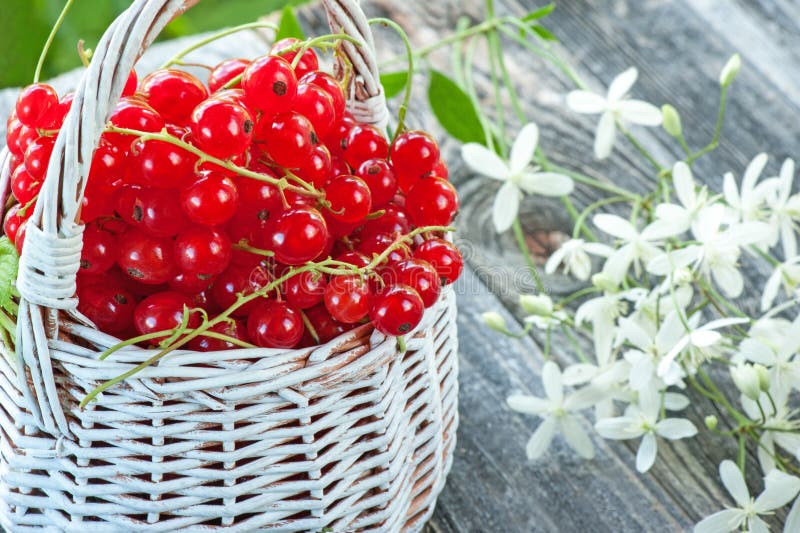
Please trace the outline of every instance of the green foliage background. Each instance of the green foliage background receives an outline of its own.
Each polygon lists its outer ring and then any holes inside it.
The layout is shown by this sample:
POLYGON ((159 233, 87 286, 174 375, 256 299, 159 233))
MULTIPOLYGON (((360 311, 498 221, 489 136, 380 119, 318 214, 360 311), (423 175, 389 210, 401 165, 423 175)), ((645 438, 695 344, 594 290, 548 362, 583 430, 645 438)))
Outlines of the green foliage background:
MULTIPOLYGON (((66 0, 0 0, 0 59, 0 87, 25 85, 31 81, 41 49, 66 0)), ((130 0, 75 0, 73 5, 49 53, 42 75, 44 79, 79 66, 80 62, 77 52, 77 41, 82 38, 86 43, 86 47, 93 49, 111 21, 130 4, 130 0)), ((167 39, 244 23, 281 8, 287 4, 297 4, 302 2, 295 0, 204 0, 166 28, 159 39, 167 39)))

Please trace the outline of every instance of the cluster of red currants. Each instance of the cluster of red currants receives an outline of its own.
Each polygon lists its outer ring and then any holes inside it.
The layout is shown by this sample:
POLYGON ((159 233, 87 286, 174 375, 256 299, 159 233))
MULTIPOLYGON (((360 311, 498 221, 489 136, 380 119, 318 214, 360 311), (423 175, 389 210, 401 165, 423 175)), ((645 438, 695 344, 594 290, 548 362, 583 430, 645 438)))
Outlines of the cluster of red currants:
MULTIPOLYGON (((449 225, 458 210, 458 199, 435 141, 423 131, 404 131, 391 144, 373 125, 358 123, 345 109, 345 95, 339 82, 319 68, 317 53, 290 38, 275 43, 269 54, 252 61, 232 58, 213 67, 206 85, 184 70, 158 70, 139 81, 133 71, 93 157, 81 210, 81 221, 86 224, 78 282, 79 310, 104 331, 124 339, 201 324, 200 308, 210 318, 227 311, 230 318, 211 328, 218 336, 197 336, 188 347, 199 350, 231 349, 233 338, 264 347, 289 348, 323 343, 369 319, 386 335, 403 335, 418 324, 426 308, 436 303, 441 286, 456 280, 464 264, 458 250, 434 230, 407 238, 412 229, 449 225), (338 269, 316 269, 308 263, 326 259, 338 269), (260 290, 264 296, 242 303, 242 298, 260 290)), ((71 94, 60 98, 52 87, 40 83, 25 87, 8 122, 7 146, 12 156, 11 188, 17 203, 7 211, 2 230, 21 252, 27 221, 37 200, 57 134, 71 105, 71 94)))

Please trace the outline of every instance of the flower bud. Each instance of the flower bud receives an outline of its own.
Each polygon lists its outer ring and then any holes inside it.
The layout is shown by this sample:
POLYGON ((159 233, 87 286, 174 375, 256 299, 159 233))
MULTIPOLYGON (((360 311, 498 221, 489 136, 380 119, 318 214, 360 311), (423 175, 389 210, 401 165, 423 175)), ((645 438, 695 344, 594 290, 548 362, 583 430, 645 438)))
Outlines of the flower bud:
POLYGON ((733 81, 737 75, 741 67, 741 59, 739 54, 735 54, 730 57, 720 73, 719 82, 723 88, 727 88, 733 81))
POLYGON ((747 397, 754 401, 759 399, 761 391, 759 375, 753 365, 747 364, 742 364, 731 368, 731 376, 737 388, 747 397))
POLYGON ((618 288, 618 284, 614 282, 612 278, 607 274, 603 272, 599 272, 592 276, 592 284, 596 287, 606 292, 616 292, 618 288))
POLYGON ((506 324, 504 319, 499 313, 491 311, 487 311, 489 312, 484 312, 481 316, 484 322, 492 329, 503 333, 507 332, 506 324))
POLYGON ((662 125, 665 131, 673 137, 679 137, 682 133, 682 126, 680 117, 676 109, 672 105, 664 104, 661 109, 663 118, 662 125))
POLYGON ((706 416, 704 421, 707 428, 712 431, 716 429, 718 425, 718 419, 716 416, 712 415, 707 415, 709 416, 706 416))
POLYGON ((755 364, 754 368, 758 375, 760 388, 762 391, 767 392, 769 391, 771 384, 770 374, 768 369, 764 366, 760 364, 755 364))
POLYGON ((537 316, 551 316, 553 312, 553 303, 549 296, 541 294, 539 295, 520 295, 519 300, 519 304, 526 313, 537 316))

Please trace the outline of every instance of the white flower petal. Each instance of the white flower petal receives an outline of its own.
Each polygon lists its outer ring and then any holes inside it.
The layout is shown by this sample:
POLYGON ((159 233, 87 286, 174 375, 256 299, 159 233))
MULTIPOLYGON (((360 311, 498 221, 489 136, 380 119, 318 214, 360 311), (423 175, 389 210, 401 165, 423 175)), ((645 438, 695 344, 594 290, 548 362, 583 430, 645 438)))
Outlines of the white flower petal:
POLYGON ((726 533, 738 529, 745 519, 745 515, 740 509, 727 509, 711 515, 697 524, 694 529, 694 533, 726 533))
POLYGON ((679 393, 667 392, 664 396, 664 406, 666 410, 673 411, 679 411, 683 410, 690 405, 690 401, 688 397, 684 395, 679 393))
POLYGON ((782 270, 780 266, 775 268, 775 269, 768 279, 762 292, 761 305, 761 311, 764 312, 771 308, 774 301, 778 294, 782 280, 782 270))
POLYGON ((511 149, 509 166, 512 174, 516 174, 523 171, 527 167, 528 167, 533 159, 539 138, 539 131, 536 123, 528 123, 520 131, 511 149))
POLYGON ((519 186, 526 192, 530 194, 536 193, 548 196, 564 196, 570 194, 574 188, 573 180, 567 176, 561 174, 549 172, 539 172, 535 173, 524 173, 519 176, 519 186))
POLYGON ((783 531, 785 533, 792 533, 800 531, 800 498, 797 498, 794 503, 786 519, 783 531))
POLYGON ((754 507, 759 514, 777 509, 784 506, 789 502, 794 499, 800 489, 800 478, 785 473, 778 470, 772 470, 764 479, 765 486, 764 490, 755 500, 754 507))
POLYGON ((628 440, 642 436, 644 432, 638 420, 630 417, 617 417, 613 418, 600 419, 594 426, 599 435, 606 439, 617 440, 628 440))
POLYGON ((724 264, 716 266, 712 271, 712 276, 715 282, 723 291, 728 297, 735 298, 740 296, 743 291, 744 285, 744 280, 739 270, 735 266, 724 264))
POLYGON ((518 213, 521 193, 515 184, 511 182, 506 182, 501 186, 496 195, 493 206, 493 221, 495 228, 498 233, 502 233, 510 228, 516 218, 518 213))
POLYGON ((641 390, 649 385, 655 371, 653 360, 648 356, 644 355, 631 366, 629 378, 629 383, 632 389, 637 391, 641 390))
POLYGON ((569 446, 579 454, 583 459, 592 459, 594 456, 594 447, 592 442, 585 430, 574 416, 561 417, 561 430, 564 437, 569 446))
POLYGON ((639 100, 623 100, 617 104, 617 109, 618 115, 623 121, 646 126, 659 126, 662 122, 663 116, 659 108, 649 103, 639 100))
POLYGON ((656 425, 656 431, 659 436, 672 440, 694 437, 697 433, 697 429, 693 423, 686 419, 674 418, 669 418, 659 421, 656 425))
POLYGON ((684 161, 679 161, 674 165, 672 173, 673 183, 678 198, 685 207, 692 207, 696 202, 696 195, 695 184, 690 167, 684 161))
POLYGON ((602 389, 592 386, 586 386, 569 395, 564 401, 563 406, 565 410, 574 411, 584 409, 593 406, 605 398, 607 395, 602 389))
POLYGON ((606 111, 602 115, 598 123, 595 134, 594 152, 596 159, 604 159, 608 157, 612 151, 615 140, 616 130, 616 120, 612 112, 606 111))
POLYGON ((586 91, 575 90, 567 94, 566 101, 568 107, 577 113, 588 114, 597 114, 602 112, 606 109, 607 105, 605 98, 596 94, 586 91))
POLYGON ((638 234, 636 230, 629 221, 617 215, 604 213, 593 216, 593 224, 606 233, 617 238, 628 241, 635 239, 638 234))
POLYGON ((630 243, 619 249, 607 259, 603 267, 603 272, 609 276, 614 282, 619 283, 625 278, 633 260, 633 247, 630 243))
POLYGON ((548 274, 553 274, 558 268, 561 263, 564 259, 567 252, 566 246, 562 245, 551 254, 547 261, 545 265, 545 272, 548 274))
POLYGON ((620 74, 610 83, 607 95, 608 102, 616 102, 625 96, 636 82, 638 75, 638 71, 635 67, 631 67, 620 74))
POLYGON ((548 361, 543 365, 542 372, 542 380, 547 398, 554 404, 559 405, 563 402, 563 395, 562 374, 559 368, 554 362, 548 361))
POLYGON ((647 472, 652 466, 654 464, 657 453, 657 443, 655 435, 651 432, 647 432, 643 437, 637 452, 636 461, 636 469, 641 473, 647 472))
POLYGON ((542 421, 527 443, 526 450, 527 457, 532 460, 540 458, 546 451, 550 445, 555 434, 557 421, 553 418, 549 417, 542 421))
POLYGON ((740 206, 741 200, 739 196, 738 188, 734 177, 732 173, 729 172, 724 175, 723 182, 723 194, 726 202, 732 207, 736 208, 740 206))
POLYGON ((719 467, 720 478, 727 490, 738 505, 743 506, 749 503, 750 497, 749 492, 742 474, 737 465, 732 460, 723 460, 719 467))
POLYGON ((720 341, 722 336, 719 332, 711 330, 698 330, 696 331, 692 331, 689 335, 689 341, 693 346, 701 348, 708 347, 720 341))
POLYGON ((503 181, 507 180, 510 173, 507 164, 494 152, 484 146, 477 143, 469 143, 462 146, 461 153, 462 157, 467 164, 473 171, 494 179, 503 181))
POLYGON ((760 153, 748 164, 743 177, 741 188, 741 198, 744 202, 746 194, 751 193, 754 189, 756 183, 768 161, 768 156, 764 153, 760 153))
POLYGON ((585 383, 592 380, 598 374, 599 369, 596 365, 584 363, 578 363, 567 366, 564 370, 563 375, 563 384, 569 386, 573 386, 585 383))
POLYGON ((756 516, 749 519, 749 529, 748 533, 770 533, 770 530, 767 524, 760 518, 756 516))
POLYGON ((550 404, 547 400, 541 398, 528 395, 523 395, 519 394, 509 396, 506 401, 508 405, 512 410, 527 414, 537 415, 541 416, 549 412, 550 404))

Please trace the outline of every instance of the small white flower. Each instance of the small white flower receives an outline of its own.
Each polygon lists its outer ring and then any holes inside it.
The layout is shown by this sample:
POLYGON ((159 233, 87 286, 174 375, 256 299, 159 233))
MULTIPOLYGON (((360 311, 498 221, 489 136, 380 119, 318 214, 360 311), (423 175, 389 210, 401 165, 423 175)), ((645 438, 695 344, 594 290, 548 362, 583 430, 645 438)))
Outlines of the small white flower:
MULTIPOLYGON (((654 383, 658 378, 656 370, 661 361, 671 350, 681 338, 684 332, 683 326, 676 311, 671 311, 661 323, 659 329, 655 332, 655 325, 649 322, 642 323, 631 318, 621 319, 619 329, 621 337, 636 348, 625 352, 624 357, 630 364, 629 381, 631 388, 638 391, 660 385, 658 382, 654 383)), ((682 385, 683 371, 677 363, 673 361, 668 366, 664 374, 663 383, 673 385, 682 385)))
POLYGON ((724 533, 740 529, 743 525, 751 532, 765 533, 769 531, 768 525, 757 515, 771 514, 771 512, 782 507, 790 502, 800 490, 800 479, 777 470, 772 470, 764 479, 765 489, 756 499, 751 497, 742 473, 733 461, 725 460, 720 465, 719 471, 722 482, 738 506, 718 512, 706 518, 695 526, 694 533, 724 533))
POLYGON ((659 126, 662 121, 662 113, 658 107, 640 100, 629 99, 628 94, 638 76, 638 70, 632 67, 618 75, 610 84, 606 96, 602 96, 588 91, 573 91, 568 94, 566 101, 568 106, 575 112, 586 114, 602 114, 596 130, 594 149, 595 156, 599 159, 604 159, 610 154, 615 140, 617 123, 630 123, 648 126, 659 126))
POLYGON ((760 176, 768 161, 768 156, 761 152, 748 164, 743 177, 740 191, 737 187, 736 181, 732 173, 726 173, 723 182, 723 191, 724 199, 729 208, 727 215, 734 222, 743 222, 763 220, 765 215, 763 208, 767 193, 772 186, 768 181, 757 183, 760 176))
POLYGON ((800 255, 796 255, 775 267, 764 286, 764 290, 761 294, 761 310, 766 311, 770 308, 775 300, 778 296, 778 290, 783 286, 783 291, 787 296, 791 296, 794 291, 800 284, 800 255))
POLYGON ((594 447, 578 416, 573 412, 590 407, 602 398, 602 393, 589 387, 583 388, 567 396, 564 395, 561 371, 554 362, 548 361, 543 365, 542 378, 546 398, 524 395, 513 395, 506 399, 510 408, 521 413, 536 415, 544 419, 529 440, 526 449, 528 459, 536 459, 542 456, 549 446, 557 431, 562 434, 569 445, 582 457, 589 459, 594 457, 594 447))
POLYGON ((564 273, 567 275, 572 274, 576 278, 583 281, 587 280, 591 274, 591 261, 588 254, 607 257, 614 251, 610 247, 601 243, 586 242, 582 239, 570 239, 562 244, 550 257, 545 266, 545 272, 549 274, 553 274, 560 264, 564 264, 564 273))
POLYGON ((593 223, 604 232, 620 240, 621 244, 609 257, 603 268, 603 272, 610 276, 616 283, 621 283, 633 263, 636 275, 640 274, 642 260, 646 262, 661 254, 662 250, 659 247, 664 239, 680 232, 678 228, 665 227, 656 223, 651 224, 644 228, 641 232, 627 220, 617 215, 604 213, 596 215, 593 219, 593 223))
POLYGON ((658 375, 663 379, 672 372, 672 364, 680 355, 691 370, 695 369, 703 362, 717 354, 716 346, 723 338, 722 334, 715 330, 730 326, 749 322, 748 318, 725 318, 712 321, 697 328, 695 318, 700 316, 695 314, 688 322, 689 329, 660 362, 657 371, 658 375))
POLYGON ((657 436, 672 440, 693 437, 697 432, 697 428, 688 420, 680 418, 666 418, 658 421, 660 406, 660 394, 652 389, 647 389, 640 392, 638 405, 631 405, 625 416, 600 420, 596 423, 595 428, 603 438, 618 440, 627 440, 642 437, 637 454, 636 463, 637 470, 642 473, 647 472, 654 464, 657 453, 657 436))
POLYGON ((672 173, 673 183, 680 205, 668 203, 658 205, 655 212, 658 223, 666 231, 672 228, 675 234, 682 233, 690 228, 700 210, 708 204, 708 189, 704 186, 698 191, 690 168, 684 161, 679 161, 674 165, 672 173))
POLYGON ((766 200, 770 213, 770 227, 774 233, 771 240, 773 245, 780 239, 785 258, 797 256, 796 226, 795 221, 800 218, 800 202, 797 196, 791 195, 794 178, 795 165, 793 160, 787 158, 782 165, 779 177, 772 182, 773 186, 766 196, 766 200))
POLYGON ((745 339, 739 346, 739 354, 746 360, 764 365, 770 369, 773 392, 777 395, 786 395, 794 388, 800 388, 800 362, 796 355, 800 349, 800 314, 790 325, 781 331, 781 341, 776 350, 764 342, 751 337, 745 339))
POLYGON ((540 172, 538 168, 531 166, 539 138, 538 127, 532 122, 522 128, 513 144, 508 163, 495 153, 479 143, 469 143, 462 146, 462 157, 473 171, 504 183, 498 191, 493 204, 493 221, 497 232, 503 232, 510 228, 518 213, 519 205, 523 192, 530 194, 536 193, 548 196, 564 196, 572 192, 574 184, 570 177, 550 172, 540 172))
MULTIPOLYGON (((798 412, 789 408, 787 404, 789 397, 772 394, 777 408, 773 413, 772 404, 766 394, 761 394, 760 399, 760 404, 766 415, 765 430, 761 432, 757 452, 758 458, 763 471, 768 472, 776 467, 774 460, 776 445, 787 451, 800 460, 800 433, 800 422, 797 418, 798 412)), ((745 413, 753 420, 761 420, 761 411, 756 402, 744 396, 741 401, 745 413)))
POLYGON ((740 364, 730 368, 731 377, 735 385, 742 393, 746 397, 752 400, 758 399, 761 393, 759 374, 753 364, 740 364))

